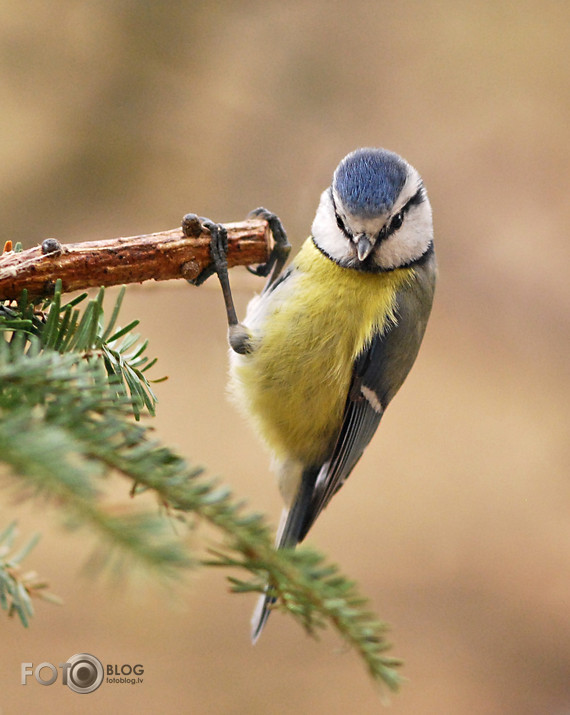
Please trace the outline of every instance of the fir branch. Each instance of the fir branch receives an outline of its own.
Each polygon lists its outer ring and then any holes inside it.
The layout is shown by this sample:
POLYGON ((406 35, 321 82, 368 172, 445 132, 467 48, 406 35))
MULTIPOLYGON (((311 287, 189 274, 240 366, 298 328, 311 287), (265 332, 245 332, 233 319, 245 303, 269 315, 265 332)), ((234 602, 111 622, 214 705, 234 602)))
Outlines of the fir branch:
MULTIPOLYGON (((140 344, 140 336, 131 331, 139 324, 135 320, 125 327, 115 329, 117 317, 125 292, 124 285, 119 293, 109 323, 105 326, 103 306, 104 289, 100 289, 96 297, 88 302, 82 316, 76 306, 87 298, 87 293, 81 294, 61 307, 61 282, 57 281, 54 297, 44 302, 30 301, 25 290, 17 305, 0 304, 0 332, 12 333, 11 344, 16 350, 12 359, 5 360, 5 370, 9 363, 18 370, 25 370, 24 379, 29 379, 28 371, 34 369, 34 364, 18 362, 18 351, 24 354, 32 335, 39 339, 30 346, 31 353, 50 348, 57 353, 77 355, 72 361, 102 358, 116 396, 119 400, 129 395, 128 402, 136 418, 140 417, 142 408, 154 415, 156 399, 150 383, 144 373, 156 363, 156 359, 151 360, 144 354, 148 346, 148 340, 140 344)), ((69 369, 69 365, 62 364, 64 370, 69 369)), ((163 378, 153 382, 160 382, 163 378)))
POLYGON ((11 550, 17 536, 16 522, 12 522, 0 535, 0 607, 7 612, 9 616, 17 615, 26 628, 29 624, 29 619, 34 613, 32 598, 42 598, 53 603, 61 603, 60 599, 47 591, 48 583, 38 579, 36 572, 22 572, 22 562, 33 549, 39 540, 39 534, 34 534, 22 548, 14 554, 11 550))
POLYGON ((145 343, 138 348, 131 337, 133 325, 117 329, 117 304, 106 327, 103 318, 103 291, 79 314, 76 301, 62 307, 60 291, 47 303, 32 303, 24 295, 18 304, 0 305, 0 459, 9 466, 21 488, 44 495, 63 508, 70 526, 89 524, 104 537, 105 548, 98 551, 93 563, 100 566, 111 560, 120 571, 125 557, 164 577, 171 577, 193 563, 181 541, 164 534, 169 521, 159 514, 112 513, 104 504, 105 476, 114 471, 126 477, 132 492, 151 491, 177 516, 194 515, 215 526, 221 538, 209 564, 241 571, 254 579, 251 583, 231 577, 233 590, 263 592, 267 577, 280 600, 278 608, 292 614, 312 635, 329 624, 360 654, 373 678, 395 690, 399 682, 395 659, 386 655, 385 627, 367 608, 355 585, 310 549, 275 552, 267 526, 259 515, 248 513, 226 488, 203 476, 202 469, 187 463, 180 455, 160 444, 145 425, 131 420, 147 404, 132 384, 137 384, 154 408, 154 397, 143 374, 152 361, 142 362, 145 343), (125 377, 125 364, 129 367, 129 378, 125 377))
MULTIPOLYGON (((25 288, 31 296, 51 296, 54 292, 56 280, 61 279, 63 292, 82 290, 89 287, 111 286, 154 280, 186 279, 194 281, 211 265, 209 233, 198 225, 194 236, 185 235, 181 228, 145 235, 86 242, 63 244, 52 238, 46 239, 41 246, 25 250, 12 250, 12 243, 8 241, 0 260, 0 299, 18 299, 25 288)), ((228 232, 228 266, 262 264, 268 259, 271 233, 265 220, 254 219, 225 225, 228 232)))
MULTIPOLYGON (((223 546, 214 552, 216 558, 207 564, 241 569, 256 577, 256 582, 247 584, 233 579, 234 590, 263 592, 267 576, 281 600, 280 609, 289 612, 314 636, 316 627, 323 628, 330 623, 363 658, 373 678, 396 690, 400 680, 395 668, 401 662, 384 654, 389 646, 385 639, 386 626, 364 607, 366 602, 358 593, 354 583, 345 579, 335 566, 325 564, 322 556, 306 548, 290 551, 275 552, 269 532, 260 516, 245 512, 228 489, 198 478, 200 472, 191 468, 178 455, 148 439, 140 427, 135 440, 126 427, 114 433, 112 440, 99 438, 94 432, 89 439, 98 458, 139 484, 156 492, 172 509, 195 513, 216 527, 224 537, 223 546), (148 468, 148 459, 152 459, 152 468, 148 468)), ((80 430, 89 429, 88 425, 82 424, 80 430)))
POLYGON ((136 346, 132 333, 119 330, 104 344, 102 336, 110 332, 103 322, 102 291, 87 306, 81 318, 76 313, 77 299, 61 308, 59 289, 49 305, 29 303, 25 295, 17 306, 9 306, 0 312, 0 332, 10 339, 0 339, 0 458, 30 491, 46 495, 55 503, 63 506, 69 522, 90 524, 105 539, 107 560, 128 553, 134 561, 155 569, 163 577, 171 576, 192 562, 180 540, 173 539, 167 523, 159 514, 110 514, 102 502, 98 481, 110 470, 90 453, 90 445, 73 432, 77 424, 89 424, 104 437, 116 420, 128 423, 130 414, 138 418, 144 406, 153 413, 155 401, 149 382, 142 373, 146 345, 136 346), (17 320, 22 330, 8 330, 17 320), (60 353, 64 346, 68 352, 60 353))
MULTIPOLYGON (((45 496, 64 510, 69 527, 88 524, 104 538, 105 562, 128 554, 131 560, 157 572, 161 578, 169 578, 192 563, 183 544, 173 537, 167 521, 158 514, 114 514, 104 505, 101 478, 110 472, 107 466, 95 457, 91 445, 76 434, 75 425, 86 423, 104 439, 117 422, 128 423, 129 409, 126 403, 117 402, 105 378, 102 366, 98 366, 99 375, 85 362, 61 364, 61 356, 40 354, 29 358, 34 366, 27 365, 27 403, 9 411, 9 420, 6 416, 6 399, 0 400, 0 453, 2 461, 18 476, 20 489, 24 486, 33 494, 45 496), (71 374, 66 370, 71 364, 74 370, 71 374), (106 413, 114 413, 110 419, 106 413)), ((4 384, 9 392, 14 380, 9 378, 4 384)), ((7 373, 0 368, 0 383, 7 373)))

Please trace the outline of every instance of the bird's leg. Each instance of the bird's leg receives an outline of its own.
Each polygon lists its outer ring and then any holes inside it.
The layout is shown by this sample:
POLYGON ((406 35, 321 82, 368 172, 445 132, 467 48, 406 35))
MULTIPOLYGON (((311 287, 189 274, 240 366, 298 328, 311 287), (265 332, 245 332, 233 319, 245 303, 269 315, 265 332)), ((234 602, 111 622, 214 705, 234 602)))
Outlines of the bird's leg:
POLYGON ((249 271, 259 276, 269 277, 262 292, 268 291, 279 276, 288 257, 291 247, 288 241, 286 233, 280 220, 275 214, 262 207, 259 207, 251 212, 247 217, 252 217, 265 219, 268 223, 274 239, 274 245, 267 262, 259 265, 255 268, 247 267, 249 271))
POLYGON ((228 323, 228 338, 230 346, 236 353, 245 354, 252 351, 251 333, 238 321, 230 286, 228 273, 227 256, 228 241, 225 227, 205 218, 199 218, 193 214, 187 214, 182 220, 182 228, 185 235, 194 236, 198 229, 205 228, 211 233, 210 250, 212 261, 212 265, 206 269, 193 284, 200 285, 210 276, 217 273, 221 286, 225 304, 228 323))

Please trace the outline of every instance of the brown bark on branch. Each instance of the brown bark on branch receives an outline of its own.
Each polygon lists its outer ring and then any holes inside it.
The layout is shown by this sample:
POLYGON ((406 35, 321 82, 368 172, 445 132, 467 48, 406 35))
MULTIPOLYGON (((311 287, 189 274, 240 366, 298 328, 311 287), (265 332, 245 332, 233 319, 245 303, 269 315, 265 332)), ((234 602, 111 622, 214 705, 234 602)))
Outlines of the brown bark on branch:
MULTIPOLYGON (((196 237, 189 237, 180 228, 151 234, 61 245, 56 239, 46 239, 40 246, 19 252, 10 251, 10 241, 0 259, 0 299, 17 299, 25 287, 33 297, 52 295, 57 278, 62 279, 63 293, 93 287, 138 283, 152 279, 158 281, 183 278, 194 281, 211 264, 209 232, 201 230, 196 237)), ((241 222, 224 224, 228 233, 228 266, 254 265, 266 262, 270 251, 271 233, 265 220, 254 219, 241 222)))

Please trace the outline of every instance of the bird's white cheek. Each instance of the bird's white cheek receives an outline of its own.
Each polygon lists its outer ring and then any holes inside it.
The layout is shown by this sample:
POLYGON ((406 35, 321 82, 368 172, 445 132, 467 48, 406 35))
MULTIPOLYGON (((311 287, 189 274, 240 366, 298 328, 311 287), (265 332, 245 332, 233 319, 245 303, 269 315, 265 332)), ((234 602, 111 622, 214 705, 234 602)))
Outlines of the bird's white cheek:
POLYGON ((381 244, 376 253, 376 261, 385 268, 394 268, 415 261, 425 253, 433 239, 433 228, 431 218, 431 211, 427 205, 422 212, 410 218, 401 229, 397 231, 381 244))

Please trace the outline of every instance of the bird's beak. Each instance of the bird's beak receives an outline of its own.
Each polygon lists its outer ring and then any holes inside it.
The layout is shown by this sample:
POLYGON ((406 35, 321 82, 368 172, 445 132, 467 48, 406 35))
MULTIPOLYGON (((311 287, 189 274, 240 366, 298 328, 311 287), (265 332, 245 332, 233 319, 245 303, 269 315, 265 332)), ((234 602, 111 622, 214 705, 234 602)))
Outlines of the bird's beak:
POLYGON ((357 253, 359 261, 362 262, 369 256, 374 247, 374 245, 370 240, 366 234, 362 234, 356 237, 356 241, 357 253))

